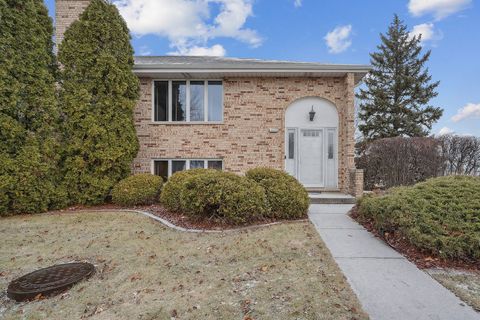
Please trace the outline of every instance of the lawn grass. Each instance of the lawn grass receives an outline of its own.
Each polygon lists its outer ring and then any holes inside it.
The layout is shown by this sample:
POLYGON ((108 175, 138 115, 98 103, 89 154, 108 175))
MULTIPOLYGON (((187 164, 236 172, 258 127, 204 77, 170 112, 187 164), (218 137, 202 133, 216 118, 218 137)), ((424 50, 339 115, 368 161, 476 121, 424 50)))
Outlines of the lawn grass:
POLYGON ((448 289, 454 293, 461 299, 471 306, 476 310, 480 312, 480 271, 469 271, 441 270, 431 270, 433 271, 428 271, 430 275, 448 289))
POLYGON ((20 216, 0 219, 0 230, 3 237, 0 247, 0 285, 3 291, 0 300, 0 318, 12 319, 249 319, 366 319, 357 299, 310 222, 284 224, 250 230, 213 234, 198 234, 175 231, 139 214, 112 211, 99 213, 89 212, 20 216), (28 303, 15 303, 6 298, 4 291, 9 281, 25 273, 54 264, 69 262, 74 260, 89 261, 96 265, 97 273, 87 281, 78 284, 62 295, 28 303))

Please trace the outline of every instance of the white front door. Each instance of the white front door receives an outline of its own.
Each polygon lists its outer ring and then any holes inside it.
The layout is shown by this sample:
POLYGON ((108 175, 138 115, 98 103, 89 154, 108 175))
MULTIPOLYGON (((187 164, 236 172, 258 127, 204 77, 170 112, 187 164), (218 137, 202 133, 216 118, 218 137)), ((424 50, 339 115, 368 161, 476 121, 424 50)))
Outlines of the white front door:
POLYGON ((300 129, 299 136, 299 146, 298 169, 298 179, 305 187, 324 187, 324 171, 323 136, 323 129, 300 129))
POLYGON ((286 128, 285 155, 285 170, 290 174, 298 179, 305 187, 318 188, 326 187, 329 188, 336 188, 337 184, 336 145, 336 129, 332 128, 286 128))

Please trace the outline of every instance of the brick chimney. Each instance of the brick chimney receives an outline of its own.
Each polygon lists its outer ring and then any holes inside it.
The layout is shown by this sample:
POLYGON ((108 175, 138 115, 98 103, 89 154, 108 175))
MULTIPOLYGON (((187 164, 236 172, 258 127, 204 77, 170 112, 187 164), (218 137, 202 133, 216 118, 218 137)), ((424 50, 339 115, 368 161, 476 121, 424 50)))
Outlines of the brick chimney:
POLYGON ((65 31, 69 27, 71 23, 75 21, 79 16, 86 8, 91 0, 55 0, 55 4, 56 8, 55 32, 57 48, 59 44, 63 41, 65 31))

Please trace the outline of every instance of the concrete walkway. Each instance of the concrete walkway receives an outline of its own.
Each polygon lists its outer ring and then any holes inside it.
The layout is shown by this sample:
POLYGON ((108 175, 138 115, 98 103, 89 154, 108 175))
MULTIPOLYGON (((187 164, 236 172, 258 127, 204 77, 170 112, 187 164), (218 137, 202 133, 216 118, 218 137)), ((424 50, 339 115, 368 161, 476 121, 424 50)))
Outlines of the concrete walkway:
POLYGON ((428 275, 382 241, 376 238, 356 222, 346 215, 353 205, 331 205, 311 204, 309 212, 309 216, 324 241, 358 297, 364 309, 373 320, 412 320, 416 319, 455 320, 480 320, 480 315, 428 275))

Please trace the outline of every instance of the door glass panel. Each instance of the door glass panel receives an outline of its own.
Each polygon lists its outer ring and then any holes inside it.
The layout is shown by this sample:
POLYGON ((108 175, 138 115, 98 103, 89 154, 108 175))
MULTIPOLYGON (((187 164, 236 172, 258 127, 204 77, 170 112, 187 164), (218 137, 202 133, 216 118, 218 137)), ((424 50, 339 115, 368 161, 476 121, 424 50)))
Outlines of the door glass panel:
POLYGON ((204 160, 191 160, 190 163, 190 169, 204 168, 205 162, 204 160))
POLYGON ((165 181, 168 179, 168 161, 166 160, 162 161, 154 161, 154 174, 163 178, 164 182, 165 181))
POLYGON ((172 160, 172 175, 177 172, 180 171, 182 171, 186 169, 186 161, 184 160, 172 160))
POLYGON ((297 137, 297 133, 296 129, 287 129, 286 142, 285 168, 286 172, 292 176, 297 177, 297 162, 298 158, 297 151, 298 145, 297 137))
POLYGON ((208 81, 208 121, 222 121, 223 113, 223 88, 222 81, 208 81))
POLYGON ((331 131, 329 131, 328 134, 328 159, 334 159, 334 133, 331 131))
POLYGON ((155 81, 154 84, 154 121, 168 121, 168 81, 155 81))
POLYGON ((222 161, 212 160, 213 161, 208 161, 208 168, 211 169, 222 170, 222 161))
POLYGON ((314 130, 304 129, 306 130, 302 130, 304 138, 305 137, 319 137, 320 133, 320 130, 314 130))
POLYGON ((172 121, 186 121, 186 81, 173 81, 172 84, 172 121))
POLYGON ((295 133, 293 132, 289 132, 288 135, 288 159, 294 159, 295 151, 295 133))
POLYGON ((204 121, 204 81, 191 81, 190 84, 190 121, 204 121))

